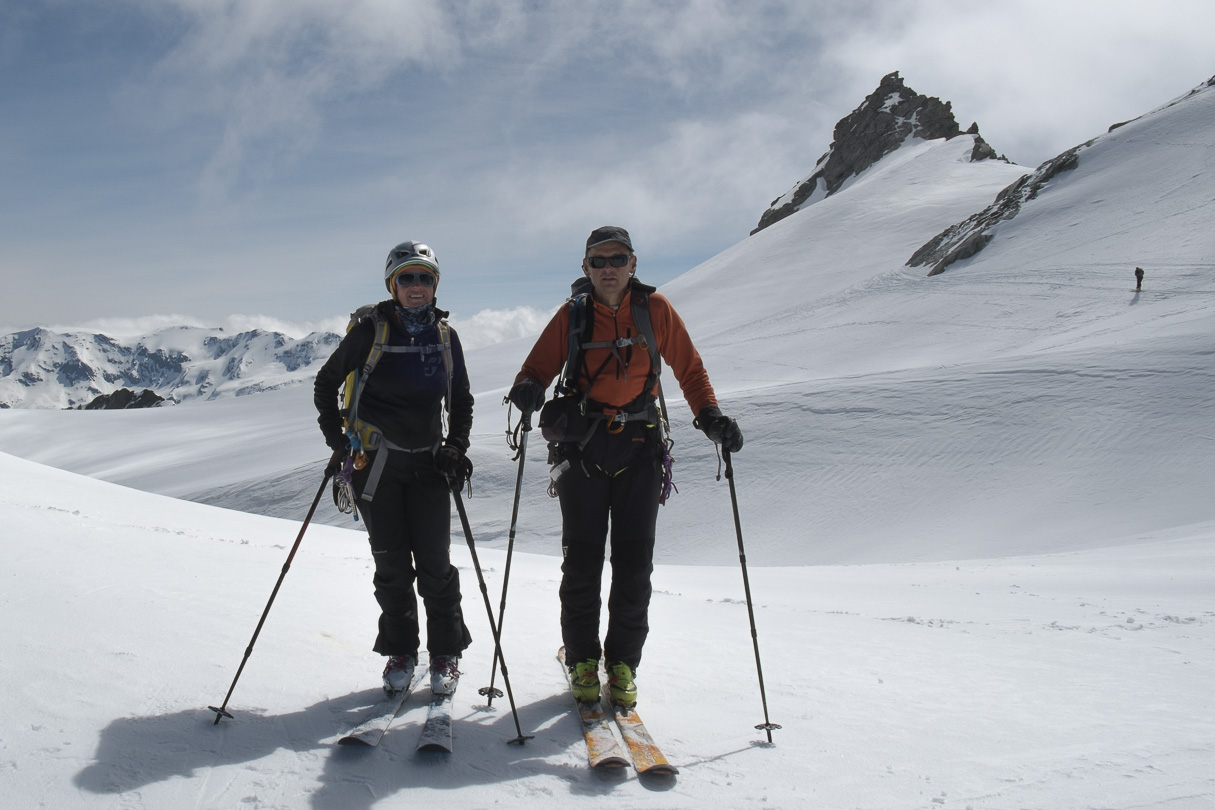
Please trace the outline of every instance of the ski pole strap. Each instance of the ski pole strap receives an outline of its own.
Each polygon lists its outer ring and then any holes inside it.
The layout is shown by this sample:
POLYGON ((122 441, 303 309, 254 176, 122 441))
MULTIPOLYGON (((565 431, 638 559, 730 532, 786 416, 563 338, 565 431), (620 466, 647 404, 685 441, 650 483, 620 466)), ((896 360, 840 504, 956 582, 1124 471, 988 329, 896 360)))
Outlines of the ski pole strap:
POLYGON ((434 454, 442 444, 441 440, 436 441, 433 445, 419 448, 404 448, 396 445, 389 441, 381 435, 381 441, 375 454, 367 481, 359 498, 368 502, 372 501, 385 465, 388 452, 421 453, 428 452, 434 454))

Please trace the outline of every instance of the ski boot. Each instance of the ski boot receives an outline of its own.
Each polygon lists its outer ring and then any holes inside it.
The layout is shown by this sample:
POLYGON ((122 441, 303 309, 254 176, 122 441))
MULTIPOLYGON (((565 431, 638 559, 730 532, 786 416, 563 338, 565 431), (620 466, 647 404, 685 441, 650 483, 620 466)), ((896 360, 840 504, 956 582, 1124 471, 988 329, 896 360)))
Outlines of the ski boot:
POLYGON ((632 709, 637 704, 637 692, 634 669, 625 663, 617 661, 607 665, 610 702, 614 705, 632 709))
POLYGON ((458 668, 459 656, 448 656, 440 655, 432 658, 430 665, 431 691, 436 695, 447 695, 455 692, 460 674, 458 668))
POLYGON ((383 686, 386 693, 391 696, 408 688, 411 682, 416 664, 416 657, 409 655, 390 657, 383 673, 383 686))
POLYGON ((598 702, 600 698, 600 682, 598 672, 598 661, 594 659, 576 662, 569 669, 570 686, 576 701, 590 703, 598 702))

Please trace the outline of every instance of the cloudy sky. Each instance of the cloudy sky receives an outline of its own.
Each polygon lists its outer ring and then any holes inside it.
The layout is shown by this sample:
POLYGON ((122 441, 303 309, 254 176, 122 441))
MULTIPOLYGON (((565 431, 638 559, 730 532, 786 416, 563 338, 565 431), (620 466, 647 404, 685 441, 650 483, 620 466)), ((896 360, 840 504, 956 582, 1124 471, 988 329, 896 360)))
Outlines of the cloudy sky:
POLYGON ((683 2, 512 0, 1 0, 0 16, 0 329, 159 317, 218 323, 233 315, 298 325, 330 325, 360 303, 381 298, 383 258, 394 243, 412 237, 432 244, 445 270, 438 300, 459 315, 529 305, 548 311, 560 301, 577 268, 585 235, 598 224, 623 224, 634 234, 641 278, 660 284, 746 237, 767 205, 805 175, 830 144, 832 127, 895 69, 915 91, 949 100, 962 127, 975 120, 994 149, 1028 167, 1188 91, 1215 73, 1215 5, 1206 0, 1005 0, 999 4, 938 0, 687 0, 683 2))

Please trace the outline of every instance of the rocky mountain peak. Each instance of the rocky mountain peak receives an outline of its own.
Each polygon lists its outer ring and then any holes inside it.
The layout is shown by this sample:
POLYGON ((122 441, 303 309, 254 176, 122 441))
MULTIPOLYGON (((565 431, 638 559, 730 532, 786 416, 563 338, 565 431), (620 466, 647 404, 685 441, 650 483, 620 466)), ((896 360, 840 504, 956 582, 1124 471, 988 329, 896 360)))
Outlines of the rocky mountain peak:
POLYGON ((814 172, 783 196, 773 201, 770 208, 762 215, 753 234, 810 204, 837 192, 849 178, 856 176, 898 148, 909 138, 931 140, 968 135, 976 137, 971 161, 997 158, 995 151, 979 136, 977 122, 963 133, 954 117, 950 102, 922 95, 907 87, 896 70, 883 77, 876 90, 858 107, 836 124, 830 149, 816 163, 814 172))

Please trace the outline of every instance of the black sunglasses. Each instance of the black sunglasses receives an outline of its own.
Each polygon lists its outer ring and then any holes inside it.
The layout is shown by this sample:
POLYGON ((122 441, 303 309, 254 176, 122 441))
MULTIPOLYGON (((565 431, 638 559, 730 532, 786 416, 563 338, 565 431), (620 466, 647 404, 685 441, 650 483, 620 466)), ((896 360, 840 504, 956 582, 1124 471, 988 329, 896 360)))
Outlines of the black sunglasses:
POLYGON ((422 287, 433 287, 436 281, 436 275, 426 272, 419 273, 401 272, 395 278, 395 283, 401 287, 409 287, 416 281, 420 283, 422 287))
POLYGON ((624 254, 617 254, 610 257, 594 256, 586 257, 586 261, 590 267, 597 269, 601 269, 609 264, 613 267, 622 267, 629 263, 631 256, 624 254))

